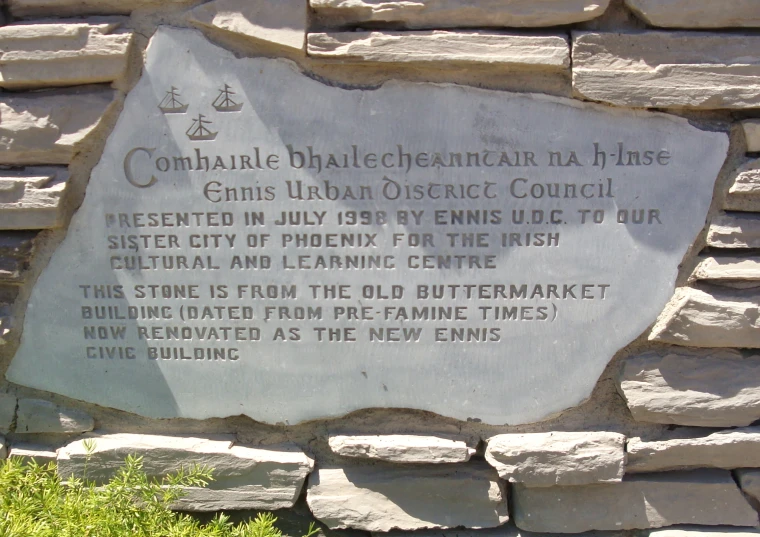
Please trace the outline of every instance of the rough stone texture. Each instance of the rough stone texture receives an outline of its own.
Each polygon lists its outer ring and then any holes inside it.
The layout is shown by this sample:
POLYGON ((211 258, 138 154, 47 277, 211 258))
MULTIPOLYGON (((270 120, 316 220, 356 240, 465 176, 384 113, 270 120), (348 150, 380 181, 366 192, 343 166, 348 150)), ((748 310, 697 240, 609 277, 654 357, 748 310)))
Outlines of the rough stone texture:
POLYGON ((0 395, 0 433, 8 433, 10 430, 16 416, 17 398, 11 394, 4 393, 0 395))
POLYGON ((753 528, 719 527, 708 528, 687 526, 676 528, 670 528, 655 530, 649 533, 649 537, 724 537, 729 535, 732 537, 756 537, 760 534, 760 530, 753 528))
MULTIPOLYGON (((234 444, 234 436, 202 438, 128 434, 111 434, 94 437, 96 447, 88 466, 88 475, 97 482, 105 481, 123 462, 128 454, 138 454, 144 456, 144 469, 149 476, 159 477, 194 464, 205 465, 214 469, 214 481, 206 488, 190 487, 174 507, 189 511, 213 511, 225 509, 264 509, 271 510, 292 507, 299 495, 306 477, 313 468, 314 461, 294 445, 288 444, 256 448, 234 444)), ((58 454, 58 471, 61 476, 82 475, 87 460, 83 439, 63 447, 58 454)))
MULTIPOLYGON (((412 532, 402 531, 393 531, 385 533, 377 532, 372 532, 370 537, 558 537, 553 534, 544 534, 529 532, 520 529, 510 523, 496 528, 478 529, 470 529, 462 528, 450 530, 420 530, 412 532)), ((630 533, 621 531, 605 532, 594 531, 576 534, 576 537, 630 537, 630 533)))
POLYGON ((760 152, 760 119, 749 119, 741 122, 745 137, 748 152, 760 152))
POLYGON ((80 145, 91 131, 97 126, 101 118, 114 102, 115 92, 101 87, 86 86, 73 89, 27 93, 13 96, 6 94, 0 97, 0 164, 18 165, 35 164, 68 164, 80 145))
POLYGON ((410 469, 377 464, 373 466, 349 466, 341 468, 319 468, 309 478, 307 501, 314 516, 332 529, 352 528, 368 531, 412 530, 430 528, 450 528, 458 526, 473 528, 496 527, 508 521, 507 496, 506 490, 500 483, 495 471, 483 464, 472 464, 452 466, 428 466, 410 469))
POLYGON ((725 201, 724 207, 728 210, 747 211, 760 211, 760 160, 753 160, 740 167, 736 172, 725 201))
POLYGON ((19 399, 18 403, 16 433, 80 433, 92 431, 94 427, 94 421, 92 417, 81 411, 73 409, 62 408, 49 401, 36 399, 19 399))
POLYGON ((735 472, 736 477, 740 487, 743 492, 750 497, 751 501, 754 501, 757 508, 760 504, 760 470, 752 469, 740 469, 735 472))
POLYGON ((434 464, 467 462, 474 451, 463 441, 440 437, 432 436, 398 435, 370 436, 356 436, 337 435, 328 437, 329 445, 334 453, 345 457, 373 459, 399 463, 429 463, 434 464))
POLYGON ((0 87, 12 89, 78 85, 92 83, 111 82, 121 78, 126 70, 129 50, 133 33, 118 31, 119 23, 47 23, 16 24, 0 27, 0 87))
POLYGON ((37 235, 37 231, 5 231, 0 234, 0 283, 21 283, 24 279, 34 247, 34 240, 37 235))
POLYGON ((722 257, 705 257, 698 265, 691 276, 695 280, 703 280, 718 284, 738 283, 743 282, 749 286, 754 282, 760 283, 760 259, 756 258, 722 257))
POLYGON ((760 45, 760 37, 735 34, 668 32, 649 31, 636 33, 607 33, 573 32, 573 87, 577 96, 621 106, 635 107, 715 109, 725 108, 740 109, 760 106, 760 55, 751 53, 760 45))
POLYGON ((307 50, 309 55, 314 57, 379 63, 416 62, 483 63, 512 68, 527 68, 547 70, 566 70, 570 65, 569 44, 565 37, 557 35, 533 36, 502 34, 490 32, 466 32, 428 31, 424 32, 356 32, 334 33, 309 33, 307 39, 307 50))
POLYGON ((418 0, 414 1, 360 0, 310 0, 310 6, 319 13, 337 19, 344 23, 369 22, 395 22, 407 28, 466 27, 538 27, 562 25, 589 20, 602 15, 608 6, 610 0, 514 0, 507 2, 500 0, 418 0))
POLYGON ((671 28, 720 28, 743 27, 760 27, 760 11, 757 4, 754 0, 723 0, 719 2, 700 0, 625 0, 626 5, 638 16, 652 26, 671 28))
POLYGON ((7 0, 6 4, 12 16, 21 18, 32 17, 37 17, 89 15, 99 15, 128 14, 136 9, 156 7, 168 5, 181 5, 190 3, 195 0, 7 0))
POLYGON ((191 10, 188 15, 190 21, 204 26, 218 29, 297 50, 304 50, 307 22, 307 3, 303 0, 279 0, 275 1, 263 0, 215 0, 191 10))
POLYGON ((513 486, 513 514, 516 526, 527 531, 542 532, 575 533, 592 530, 620 530, 653 528, 678 524, 753 526, 758 524, 758 515, 744 498, 728 472, 719 470, 702 470, 691 472, 677 472, 627 477, 622 483, 563 487, 542 487, 532 488, 519 484, 513 486))
POLYGON ((760 418, 760 357, 744 358, 737 352, 727 350, 690 353, 688 349, 676 353, 660 354, 647 354, 627 359, 624 363, 619 380, 619 387, 635 420, 647 422, 712 427, 746 426, 760 418))
POLYGON ((640 438, 629 438, 627 445, 628 461, 625 469, 625 473, 638 473, 697 468, 710 468, 733 469, 739 467, 760 467, 760 427, 750 427, 748 428, 721 431, 705 436, 696 436, 656 441, 645 441, 640 438))
POLYGON ((41 465, 56 461, 57 457, 57 452, 49 447, 23 443, 19 444, 13 443, 10 448, 9 457, 16 457, 21 459, 26 462, 31 462, 33 461, 41 465))
POLYGON ((708 246, 719 248, 756 248, 760 247, 760 215, 735 213, 716 216, 713 220, 708 231, 707 240, 708 246))
POLYGON ((625 438, 622 434, 603 432, 553 432, 549 433, 517 434, 504 434, 491 437, 488 441, 485 455, 487 462, 496 468, 501 478, 530 486, 578 485, 600 482, 609 482, 620 481, 623 477, 625 461, 625 438))
POLYGON ((709 293, 701 290, 690 288, 680 288, 655 324, 649 337, 650 340, 679 345, 698 347, 727 347, 756 348, 760 347, 760 294, 724 289, 717 289, 709 293))
POLYGON ((1 436, 0 437, 0 459, 5 459, 8 455, 8 445, 5 438, 1 436))
POLYGON ((61 223, 62 215, 60 209, 61 200, 67 185, 69 175, 66 168, 46 167, 28 168, 22 171, 12 171, 0 170, 0 229, 11 230, 23 230, 42 229, 58 227, 61 223))

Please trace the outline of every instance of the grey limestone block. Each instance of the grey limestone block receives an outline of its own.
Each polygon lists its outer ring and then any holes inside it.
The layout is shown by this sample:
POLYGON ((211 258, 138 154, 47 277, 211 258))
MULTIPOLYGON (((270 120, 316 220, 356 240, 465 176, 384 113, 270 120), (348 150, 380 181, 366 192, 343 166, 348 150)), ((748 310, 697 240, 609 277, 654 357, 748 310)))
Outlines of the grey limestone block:
POLYGON ((61 202, 69 179, 69 174, 66 168, 60 167, 30 167, 20 171, 0 170, 0 230, 26 230, 43 229, 59 227, 62 222, 61 202))
POLYGON ((416 32, 358 32, 310 33, 307 37, 307 55, 319 58, 382 63, 416 63, 421 62, 490 64, 493 68, 532 69, 559 71, 568 70, 570 63, 568 39, 560 35, 523 35, 499 33, 484 31, 458 32, 446 31, 420 31, 416 32))
POLYGON ((304 50, 307 22, 307 0, 215 0, 196 7, 188 13, 188 20, 202 26, 217 29, 244 37, 266 42, 291 49, 304 50))
POLYGON ((745 292, 728 289, 717 288, 709 292, 692 288, 682 288, 677 291, 656 322, 649 336, 649 340, 672 344, 696 347, 723 347, 756 348, 760 347, 760 295, 755 292, 745 292))
POLYGON ((760 44, 760 36, 714 33, 648 31, 632 33, 573 32, 572 62, 573 66, 573 86, 576 96, 619 106, 653 108, 731 109, 755 108, 760 104, 760 55, 753 52, 760 44))
POLYGON ((748 527, 710 527, 686 526, 658 529, 650 532, 648 537, 757 537, 760 533, 760 529, 748 527))
POLYGON ((748 152, 760 152, 760 119, 749 119, 741 122, 741 124, 745 137, 748 152))
POLYGON ((623 477, 625 460, 625 438, 622 434, 605 432, 551 432, 549 433, 509 434, 496 435, 488 439, 485 455, 487 462, 496 468, 501 478, 528 486, 580 485, 591 483, 620 481, 623 477))
POLYGON ((500 526, 508 521, 507 492, 494 470, 486 465, 469 463, 465 465, 443 465, 412 467, 393 467, 381 464, 370 466, 346 466, 339 468, 319 468, 310 476, 307 494, 307 502, 314 516, 330 528, 337 529, 351 528, 368 531, 385 532, 395 529, 412 530, 431 528, 484 528, 500 526))
POLYGON ((724 208, 730 211, 760 211, 760 159, 756 159, 748 162, 737 169, 735 173, 725 201, 724 208))
POLYGON ((306 477, 313 470, 314 460, 293 444, 281 444, 264 447, 252 447, 234 444, 235 437, 228 435, 205 438, 131 434, 110 434, 91 437, 96 445, 88 463, 84 439, 70 443, 58 452, 58 472, 64 478, 73 475, 82 476, 86 464, 88 476, 97 482, 105 482, 123 463, 128 454, 136 454, 144 457, 144 469, 149 476, 160 477, 195 464, 204 465, 214 470, 214 479, 207 488, 185 488, 186 495, 173 506, 178 509, 189 511, 215 511, 225 509, 265 509, 270 510, 293 507, 300 493, 306 477))
POLYGON ((679 349, 666 353, 648 353, 625 360, 618 380, 619 390, 624 397, 633 416, 638 421, 708 427, 746 426, 760 418, 760 357, 745 358, 738 352, 726 350, 707 352, 692 352, 687 349, 679 349))
POLYGON ((721 0, 720 2, 700 0, 625 0, 625 4, 639 17, 652 26, 671 28, 693 28, 697 29, 743 27, 760 27, 760 11, 755 0, 721 0))
POLYGON ((741 489, 756 505, 760 505, 760 469, 740 469, 735 472, 735 474, 738 483, 741 489))
POLYGON ((464 441, 437 436, 415 435, 331 435, 328 440, 331 450, 335 453, 344 457, 371 459, 399 463, 419 463, 438 464, 467 462, 474 451, 464 441))
MULTIPOLYGON (((730 249, 760 248, 760 215, 744 213, 727 213, 715 217, 711 223, 707 237, 707 244, 712 247, 730 249)), ((752 187, 745 184, 739 188, 746 189, 752 187)))
POLYGON ((86 138, 98 125, 102 117, 114 103, 115 91, 97 86, 83 86, 78 88, 16 94, 5 94, 0 97, 0 165, 68 164, 86 138))
POLYGON ((608 6, 610 0, 514 0, 507 2, 500 0, 430 0, 416 1, 358 0, 347 2, 343 0, 310 0, 310 6, 317 12, 341 24, 367 22, 392 22, 409 29, 445 27, 449 28, 478 27, 542 27, 569 24, 593 19, 602 15, 608 6))
POLYGON ((60 433, 64 434, 88 432, 94 430, 94 421, 92 417, 83 411, 59 407, 53 403, 45 400, 23 398, 18 400, 17 419, 15 432, 24 434, 41 433, 60 433))
POLYGON ((56 461, 57 457, 57 451, 50 447, 33 444, 21 443, 14 443, 10 445, 9 457, 18 458, 25 462, 34 462, 41 465, 56 461))
POLYGON ((628 460, 625 470, 626 474, 633 473, 655 472, 681 469, 710 468, 733 469, 743 467, 760 467, 760 426, 720 431, 707 435, 703 433, 695 432, 683 438, 675 438, 656 441, 646 441, 639 438, 629 438, 627 445, 628 460))
POLYGON ((13 394, 4 393, 0 395, 0 433, 8 433, 10 430, 16 416, 17 399, 13 394))
POLYGON ((46 22, 16 23, 0 28, 0 87, 12 89, 23 89, 111 82, 121 78, 126 72, 128 55, 132 39, 132 32, 119 30, 119 22, 46 22))
POLYGON ((7 5, 12 16, 17 18, 38 17, 91 15, 126 15, 136 9, 153 8, 169 5, 183 5, 190 4, 194 0, 7 0, 7 5))
POLYGON ((561 487, 528 487, 518 484, 513 487, 513 514, 516 525, 521 529, 536 532, 576 533, 592 530, 619 530, 655 528, 679 524, 753 526, 758 525, 758 515, 745 499, 728 471, 716 470, 701 470, 692 472, 676 472, 628 477, 620 483, 561 487))

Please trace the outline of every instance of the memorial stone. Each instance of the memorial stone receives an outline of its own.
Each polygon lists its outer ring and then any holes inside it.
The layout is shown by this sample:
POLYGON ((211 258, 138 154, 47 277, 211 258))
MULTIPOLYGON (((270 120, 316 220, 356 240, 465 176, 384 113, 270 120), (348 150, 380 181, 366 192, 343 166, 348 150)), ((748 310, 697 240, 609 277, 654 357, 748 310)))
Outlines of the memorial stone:
POLYGON ((640 111, 624 111, 552 97, 482 90, 469 87, 391 82, 375 89, 348 89, 322 84, 283 60, 236 58, 193 30, 161 29, 152 38, 141 80, 130 93, 67 234, 36 283, 26 313, 22 342, 6 376, 15 383, 154 418, 204 418, 246 415, 263 422, 292 424, 370 407, 412 408, 495 424, 536 422, 585 400, 611 357, 650 326, 672 295, 680 261, 704 226, 716 178, 728 151, 727 134, 705 130, 681 118, 640 111))

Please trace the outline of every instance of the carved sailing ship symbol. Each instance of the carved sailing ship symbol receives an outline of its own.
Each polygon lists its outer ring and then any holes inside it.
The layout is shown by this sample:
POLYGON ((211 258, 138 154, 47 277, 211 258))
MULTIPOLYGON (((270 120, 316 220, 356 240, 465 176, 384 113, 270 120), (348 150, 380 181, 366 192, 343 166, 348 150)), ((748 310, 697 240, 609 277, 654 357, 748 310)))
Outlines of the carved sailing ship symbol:
POLYGON ((193 120, 192 124, 186 133, 190 140, 195 141, 207 141, 214 140, 219 131, 213 132, 204 125, 211 125, 212 122, 204 119, 205 115, 199 114, 197 118, 193 120))
POLYGON ((158 107, 165 114, 182 114, 186 112, 189 105, 182 103, 178 98, 180 95, 176 87, 172 86, 170 90, 166 92, 164 99, 160 103, 158 107))
POLYGON ((212 104, 215 109, 220 112, 237 112, 241 110, 243 106, 243 103, 238 103, 231 97, 236 94, 226 82, 224 88, 220 90, 219 94, 212 104))

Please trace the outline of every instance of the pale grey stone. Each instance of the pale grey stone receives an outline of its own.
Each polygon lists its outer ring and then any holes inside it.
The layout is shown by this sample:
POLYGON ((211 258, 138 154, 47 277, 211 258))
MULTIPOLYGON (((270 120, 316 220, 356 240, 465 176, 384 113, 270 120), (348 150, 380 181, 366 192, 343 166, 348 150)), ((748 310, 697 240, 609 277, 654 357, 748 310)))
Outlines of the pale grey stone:
POLYGON ((741 125, 744 132, 748 152, 760 152, 760 119, 749 119, 741 122, 741 125))
POLYGON ((505 34, 481 31, 477 32, 428 31, 424 32, 368 32, 308 33, 307 53, 313 57, 354 61, 386 63, 415 63, 419 62, 454 63, 485 63, 500 67, 520 69, 528 68, 559 71, 568 70, 570 63, 568 39, 558 35, 535 36, 505 34))
POLYGON ((563 25, 590 20, 602 15, 608 6, 610 0, 515 0, 507 2, 499 0, 418 0, 414 1, 378 0, 310 0, 310 5, 315 11, 345 23, 368 22, 397 22, 408 28, 465 27, 535 27, 563 25))
POLYGON ((652 26, 671 28, 720 28, 743 27, 760 27, 760 11, 755 0, 724 0, 720 2, 715 2, 700 0, 625 0, 626 5, 638 16, 652 26))
POLYGON ((15 419, 16 415, 17 399, 13 394, 3 393, 0 396, 0 433, 8 433, 15 419))
POLYGON ((649 336, 649 340, 678 345, 697 347, 725 347, 760 348, 760 294, 726 289, 716 289, 710 292, 687 287, 679 289, 656 322, 649 336))
POLYGON ((10 448, 9 457, 18 458, 25 462, 35 462, 40 465, 44 465, 57 460, 57 451, 47 446, 43 446, 31 444, 19 443, 13 443, 10 448))
POLYGON ((83 411, 60 407, 46 400, 21 398, 18 401, 16 427, 14 432, 27 434, 36 433, 80 433, 92 431, 94 427, 94 421, 92 417, 83 411))
POLYGON ((7 458, 8 454, 8 445, 5 438, 1 436, 0 437, 0 459, 4 459, 7 458))
POLYGON ((307 22, 307 0, 278 0, 274 2, 267 0, 215 0, 199 6, 189 12, 188 17, 190 21, 198 24, 293 49, 304 50, 307 22))
POLYGON ((669 439, 657 441, 645 441, 640 438, 629 438, 627 445, 628 459, 625 470, 626 474, 697 468, 710 468, 733 469, 741 467, 760 467, 760 428, 756 427, 719 431, 706 436, 695 433, 691 437, 669 439))
POLYGON ((313 515, 331 529, 353 528, 368 531, 412 530, 430 528, 450 528, 461 526, 472 528, 496 527, 508 521, 507 492, 493 469, 484 464, 472 464, 452 466, 394 467, 377 464, 373 466, 347 466, 340 468, 319 468, 308 478, 307 501, 313 515))
POLYGON ((573 87, 576 95, 592 100, 628 107, 663 108, 728 109, 755 108, 760 106, 760 55, 751 53, 760 43, 760 37, 736 34, 646 31, 634 33, 609 33, 573 32, 572 62, 573 66, 573 87))
POLYGON ((735 472, 740 488, 745 494, 749 496, 752 501, 756 502, 756 505, 760 504, 760 470, 754 469, 740 469, 735 472))
POLYGON ((760 215, 735 213, 716 216, 713 220, 708 231, 707 240, 708 246, 719 248, 735 249, 746 248, 756 248, 760 247, 760 215))
POLYGON ((330 449, 336 454, 347 457, 373 459, 399 463, 429 463, 434 464, 467 462, 474 451, 463 441, 443 437, 415 435, 383 435, 363 436, 335 435, 328 438, 330 449))
POLYGON ((639 421, 659 423, 713 427, 747 426, 760 418, 760 357, 744 358, 737 352, 725 350, 697 353, 692 353, 687 349, 663 355, 648 354, 626 359, 619 380, 619 387, 634 418, 639 421))
POLYGON ((67 168, 49 167, 30 167, 22 171, 0 170, 0 229, 9 230, 20 230, 43 229, 59 227, 62 219, 61 206, 61 201, 67 185, 69 174, 67 168))
MULTIPOLYGON (((704 225, 717 176, 726 158, 727 134, 700 130, 684 119, 641 111, 625 111, 544 96, 488 91, 470 87, 392 82, 373 89, 341 89, 305 76, 290 62, 259 58, 240 58, 209 43, 200 31, 161 28, 149 44, 143 77, 130 92, 65 238, 32 289, 21 345, 6 375, 15 383, 150 417, 199 419, 245 415, 262 422, 287 424, 342 415, 361 408, 411 408, 493 424, 519 424, 548 418, 587 399, 612 356, 643 333, 671 298, 680 262, 704 225), (555 200, 514 198, 505 177, 528 177, 537 185, 590 184, 615 197, 562 199, 564 226, 511 225, 512 208, 557 211, 555 200), (376 234, 377 247, 302 248, 282 240, 305 232, 320 240, 376 234), (532 152, 537 166, 466 166, 467 152, 481 154, 486 147, 515 160, 515 151, 532 152), (434 183, 479 190, 478 199, 416 200, 413 187, 434 183), (511 232, 536 228, 561 233, 561 248, 509 246, 511 232), (619 143, 628 151, 668 151, 667 165, 616 166, 619 143), (490 255, 494 268, 420 269, 408 267, 475 254, 481 263, 490 255), (435 210, 478 217, 497 210, 501 224, 435 224, 435 210), (369 255, 392 261, 396 269, 321 268, 332 258, 369 261, 369 255), (449 246, 446 233, 487 230, 490 247, 449 246), (463 309, 468 321, 412 320, 413 307, 431 315, 441 307, 463 309), (351 226, 337 222, 357 210, 383 213, 383 225, 351 226), (283 212, 299 217, 326 214, 323 226, 276 226, 283 212), (298 200, 297 188, 325 191, 341 190, 344 201, 298 200), (312 285, 344 286, 351 299, 314 298, 312 285), (297 154, 309 146, 321 156, 322 171, 300 167, 297 154), (357 342, 319 342, 317 328, 329 327, 357 342), (287 316, 321 308, 321 319, 288 320, 271 307, 288 306, 287 316), (581 210, 606 210, 604 224, 581 224, 581 210), (201 113, 214 140, 191 139, 201 113), (435 243, 422 248, 407 244, 411 233, 428 233, 435 243), (370 341, 370 330, 383 330, 383 339, 420 338, 418 343, 370 341), (643 209, 645 224, 617 223, 629 211, 643 209), (457 298, 420 298, 434 284, 457 298), (454 169, 428 166, 437 152, 453 161, 454 169), (372 321, 349 318, 338 307, 360 308, 372 321), (420 226, 402 223, 409 210, 424 211, 420 226), (271 269, 245 268, 247 258, 271 261, 271 269), (349 200, 348 187, 364 189, 372 198, 349 200), (228 298, 211 298, 210 286, 227 285, 228 298), (129 235, 147 235, 148 244, 132 250, 129 235), (258 147, 262 169, 240 169, 242 154, 255 167, 258 147), (500 318, 481 319, 484 306, 499 307, 500 318), (263 247, 248 247, 262 232, 272 239, 263 247), (265 224, 246 225, 245 218, 261 212, 265 224), (209 170, 196 170, 195 158, 209 157, 209 170), (382 299, 393 287, 405 295, 399 300, 382 299), (158 308, 164 318, 151 317, 138 306, 158 308), (485 298, 469 297, 463 285, 473 285, 485 298), (105 304, 107 319, 86 319, 105 304), (224 100, 224 91, 231 91, 240 111, 224 100), (563 153, 563 166, 551 162, 553 150, 563 153), (335 168, 333 159, 348 159, 348 168, 335 168), (250 201, 258 190, 272 201, 250 201), (182 255, 190 268, 163 269, 180 263, 182 255), (487 181, 496 199, 483 199, 487 181), (228 235, 215 249, 212 235, 228 235), (378 159, 396 155, 386 169, 378 159), (111 297, 94 299, 95 287, 111 297), (301 341, 278 341, 293 336, 296 327, 301 341), (205 236, 209 246, 190 247, 205 236), (166 248, 170 234, 180 246, 166 248), (496 341, 482 341, 485 328, 496 341), (406 242, 393 246, 394 233, 406 242), (295 286, 296 298, 283 297, 295 286)), ((528 195, 528 183, 513 186, 515 196, 528 195)))
POLYGON ((77 85, 115 81, 125 74, 132 33, 118 30, 120 23, 78 23, 38 22, 33 24, 16 24, 0 27, 0 87, 14 89, 77 85))
MULTIPOLYGON (((376 532, 372 532, 372 537, 556 537, 556 534, 538 533, 523 531, 510 523, 496 528, 476 529, 432 530, 420 530, 412 532, 406 531, 376 532)), ((628 533, 621 531, 613 531, 607 532, 593 531, 575 534, 578 537, 629 537, 628 533)))
POLYGON ((106 481, 124 462, 127 455, 134 454, 143 456, 144 469, 150 477, 161 477, 196 464, 213 468, 214 479, 206 488, 190 487, 185 489, 186 495, 173 506, 177 509, 191 511, 214 511, 226 509, 263 509, 272 510, 292 507, 299 495, 306 477, 313 468, 315 462, 295 445, 285 444, 263 447, 253 447, 235 444, 233 435, 207 438, 130 434, 109 434, 91 437, 96 447, 87 462, 86 438, 69 444, 58 452, 58 472, 64 478, 74 475, 81 477, 86 464, 89 478, 99 483, 106 481))
POLYGON ((117 14, 126 15, 137 9, 152 8, 170 5, 180 5, 192 3, 196 0, 7 0, 7 5, 12 16, 21 18, 30 17, 68 16, 87 15, 112 15, 117 14))
POLYGON ((726 257, 705 257, 698 265, 691 276, 695 280, 703 280, 718 284, 745 282, 749 284, 760 282, 760 259, 756 258, 726 257))
POLYGON ((625 461, 625 438, 622 434, 605 432, 552 432, 548 433, 504 434, 494 436, 488 439, 485 455, 487 462, 496 468, 501 478, 516 483, 522 483, 529 486, 581 485, 599 482, 611 482, 620 481, 623 477, 625 461))
POLYGON ((68 164, 80 145, 99 123, 101 118, 114 103, 115 91, 93 87, 83 87, 74 89, 26 93, 15 95, 7 94, 0 96, 0 164, 16 165, 55 164, 68 164))
POLYGON ((527 487, 518 483, 512 487, 514 521, 519 528, 529 531, 540 532, 575 533, 592 530, 621 530, 655 528, 679 524, 753 526, 758 525, 758 515, 744 498, 728 472, 720 470, 701 470, 690 472, 676 472, 628 477, 621 483, 562 487, 527 487))
POLYGON ((694 526, 683 526, 676 528, 672 528, 658 529, 650 532, 648 537, 744 537, 757 537, 760 532, 757 528, 744 527, 713 527, 709 528, 694 526))
POLYGON ((737 169, 727 195, 724 206, 726 210, 747 211, 760 211, 760 159, 750 161, 737 169))

